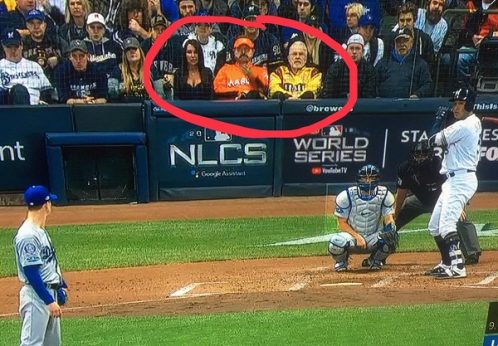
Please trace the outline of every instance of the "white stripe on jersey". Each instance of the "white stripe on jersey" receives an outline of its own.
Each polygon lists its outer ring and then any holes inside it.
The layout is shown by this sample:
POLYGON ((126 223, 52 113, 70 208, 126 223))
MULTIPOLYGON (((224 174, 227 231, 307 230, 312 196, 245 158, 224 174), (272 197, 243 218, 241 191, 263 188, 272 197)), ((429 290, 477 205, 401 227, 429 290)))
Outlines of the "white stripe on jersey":
POLYGON ((39 64, 35 62, 22 58, 20 62, 16 63, 4 59, 0 60, 0 88, 9 89, 18 84, 24 85, 27 88, 30 95, 30 104, 35 105, 39 104, 40 92, 44 90, 52 88, 50 83, 39 64))

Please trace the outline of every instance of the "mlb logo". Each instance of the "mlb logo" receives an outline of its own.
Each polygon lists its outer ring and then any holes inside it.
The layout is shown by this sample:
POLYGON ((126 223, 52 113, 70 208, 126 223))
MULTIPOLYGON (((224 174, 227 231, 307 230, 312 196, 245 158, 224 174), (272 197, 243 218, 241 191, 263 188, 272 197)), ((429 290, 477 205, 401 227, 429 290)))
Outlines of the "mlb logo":
POLYGON ((330 125, 332 126, 324 127, 322 130, 321 135, 327 137, 341 137, 343 134, 343 125, 330 125))
POLYGON ((232 135, 231 135, 227 133, 215 130, 213 130, 205 128, 204 131, 204 140, 207 142, 230 142, 232 139, 232 135))
POLYGON ((311 168, 311 171, 312 175, 320 175, 322 172, 322 168, 320 167, 315 167, 311 168))

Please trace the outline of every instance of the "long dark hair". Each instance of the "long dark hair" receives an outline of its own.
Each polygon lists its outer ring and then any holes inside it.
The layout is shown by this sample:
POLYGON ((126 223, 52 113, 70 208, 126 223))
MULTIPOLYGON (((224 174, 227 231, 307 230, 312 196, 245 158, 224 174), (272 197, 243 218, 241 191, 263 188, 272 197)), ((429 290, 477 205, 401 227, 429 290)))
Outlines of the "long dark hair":
POLYGON ((182 64, 182 68, 184 75, 188 75, 188 64, 186 54, 188 45, 192 45, 196 50, 198 55, 198 62, 197 66, 200 74, 205 67, 203 52, 202 48, 198 40, 194 39, 189 39, 185 41, 184 40, 183 47, 182 64))
POLYGON ((128 10, 139 9, 142 13, 142 19, 143 21, 141 25, 147 32, 150 28, 150 18, 148 8, 148 4, 147 0, 124 0, 124 1, 121 7, 120 22, 120 29, 124 30, 128 28, 128 10))

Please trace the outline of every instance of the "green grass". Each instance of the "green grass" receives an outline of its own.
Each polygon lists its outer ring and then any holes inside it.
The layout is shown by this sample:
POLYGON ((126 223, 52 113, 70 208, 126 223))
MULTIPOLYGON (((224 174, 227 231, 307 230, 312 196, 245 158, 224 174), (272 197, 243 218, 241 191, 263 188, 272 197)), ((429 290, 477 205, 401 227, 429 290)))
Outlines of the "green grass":
MULTIPOLYGON (((234 259, 285 257, 326 255, 326 242, 296 246, 267 247, 262 245, 302 238, 318 236, 331 233, 336 229, 336 219, 323 217, 284 217, 266 218, 147 222, 99 225, 61 226, 49 227, 49 232, 57 249, 59 259, 64 271, 68 271, 170 263, 234 259)), ((0 230, 0 277, 17 275, 12 242, 16 229, 0 230)), ((400 252, 410 251, 434 251, 436 248, 432 239, 427 232, 401 234, 400 252)), ((472 219, 480 223, 496 223, 498 212, 483 211, 471 214, 472 219)), ((484 249, 498 249, 498 237, 481 238, 481 244, 484 249)), ((415 220, 405 228, 426 228, 428 216, 423 216, 415 220)))
MULTIPOLYGON (((381 345, 442 346, 446 345, 461 346, 482 345, 488 307, 488 303, 459 303, 449 304, 343 309, 321 309, 289 311, 234 313, 170 317, 165 316, 145 317, 66 318, 62 320, 63 343, 69 345, 381 345)), ((0 345, 13 345, 18 343, 19 320, 0 320, 0 345)))
MULTIPOLYGON (((286 311, 255 312, 184 316, 63 318, 63 343, 69 345, 301 345, 446 345, 457 346, 482 345, 488 303, 468 303, 367 308, 321 309, 286 311)), ((333 217, 280 217, 276 218, 147 222, 122 224, 48 227, 58 251, 58 255, 64 271, 169 263, 244 258, 261 258, 326 255, 326 243, 292 246, 266 247, 261 245, 332 233, 337 228, 333 217)), ((16 273, 12 244, 15 229, 0 230, 0 276, 10 276, 16 273)), ((402 234, 400 251, 432 251, 436 249, 433 241, 427 232, 402 234)), ((18 345, 20 325, 19 319, 0 319, 0 345, 18 345)), ((479 223, 491 223, 490 228, 498 228, 498 211, 471 212, 471 219, 479 223)), ((498 237, 487 237, 479 239, 484 249, 498 249, 498 237)), ((413 221, 406 229, 426 228, 428 216, 423 216, 413 221)))

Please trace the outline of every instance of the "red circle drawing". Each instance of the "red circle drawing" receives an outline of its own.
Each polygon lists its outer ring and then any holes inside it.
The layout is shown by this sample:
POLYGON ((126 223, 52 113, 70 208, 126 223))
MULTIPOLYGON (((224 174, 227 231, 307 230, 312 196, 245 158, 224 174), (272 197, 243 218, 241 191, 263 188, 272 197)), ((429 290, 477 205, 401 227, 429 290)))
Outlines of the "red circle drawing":
POLYGON ((280 17, 263 15, 257 17, 256 21, 246 21, 235 18, 223 16, 192 16, 183 18, 171 24, 155 41, 145 58, 144 67, 144 85, 152 100, 165 111, 187 122, 203 127, 247 138, 296 138, 314 132, 343 118, 352 110, 357 100, 357 71, 356 64, 339 43, 335 41, 328 35, 317 29, 296 21, 280 17), (250 128, 225 122, 189 112, 177 107, 163 99, 154 89, 151 80, 151 67, 155 58, 168 39, 182 26, 191 23, 228 23, 243 26, 265 29, 265 23, 274 24, 293 28, 302 32, 308 33, 319 39, 339 54, 349 68, 349 97, 346 103, 340 110, 313 124, 290 130, 265 130, 250 128))

